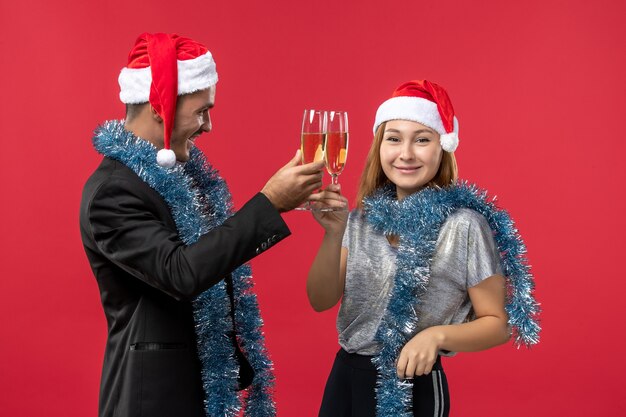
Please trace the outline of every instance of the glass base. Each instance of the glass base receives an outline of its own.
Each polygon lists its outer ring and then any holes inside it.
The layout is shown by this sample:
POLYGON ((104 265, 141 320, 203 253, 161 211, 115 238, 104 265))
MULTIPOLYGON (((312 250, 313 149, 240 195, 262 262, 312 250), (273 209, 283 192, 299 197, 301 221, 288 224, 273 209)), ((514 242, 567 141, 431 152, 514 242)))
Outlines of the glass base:
POLYGON ((347 211, 347 208, 333 207, 328 207, 316 208, 309 204, 310 203, 305 203, 307 204, 295 208, 294 210, 299 211, 323 212, 347 211))
POLYGON ((337 207, 323 207, 325 208, 313 209, 312 210, 312 211, 325 212, 337 212, 348 211, 348 209, 347 208, 337 207))

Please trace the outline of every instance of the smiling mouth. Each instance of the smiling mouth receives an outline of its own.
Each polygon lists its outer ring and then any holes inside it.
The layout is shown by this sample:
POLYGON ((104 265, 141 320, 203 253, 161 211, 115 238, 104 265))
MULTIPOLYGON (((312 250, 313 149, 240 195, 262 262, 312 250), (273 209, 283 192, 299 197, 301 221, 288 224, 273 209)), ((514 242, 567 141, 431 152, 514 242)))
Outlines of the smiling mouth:
POLYGON ((195 133, 187 140, 190 140, 191 142, 195 142, 195 141, 203 132, 201 131, 199 131, 195 133))
POLYGON ((421 168, 421 166, 417 167, 400 167, 394 166, 395 169, 401 172, 406 173, 412 173, 416 171, 421 168))

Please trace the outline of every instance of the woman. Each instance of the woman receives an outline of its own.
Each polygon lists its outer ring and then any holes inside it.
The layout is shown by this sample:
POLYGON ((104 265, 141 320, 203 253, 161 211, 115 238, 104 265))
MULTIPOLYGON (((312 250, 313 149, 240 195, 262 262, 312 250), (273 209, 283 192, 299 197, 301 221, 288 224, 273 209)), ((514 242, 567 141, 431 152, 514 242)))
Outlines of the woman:
MULTIPOLYGON (((378 108, 374 129, 375 134, 357 196, 357 207, 349 216, 344 212, 314 212, 315 219, 326 229, 323 241, 309 272, 307 290, 310 303, 317 312, 329 309, 342 300, 337 320, 340 348, 327 383, 319 416, 447 416, 449 412, 449 395, 440 355, 452 356, 454 352, 483 350, 506 342, 514 331, 517 343, 532 344, 538 341, 539 328, 535 320, 539 308, 532 297, 533 282, 523 255, 524 247, 508 215, 485 200, 485 193, 472 186, 458 183, 454 151, 458 144, 458 122, 446 90, 434 83, 421 80, 404 83, 378 108)), ((319 205, 348 206, 338 187, 333 185, 311 198, 319 205)))

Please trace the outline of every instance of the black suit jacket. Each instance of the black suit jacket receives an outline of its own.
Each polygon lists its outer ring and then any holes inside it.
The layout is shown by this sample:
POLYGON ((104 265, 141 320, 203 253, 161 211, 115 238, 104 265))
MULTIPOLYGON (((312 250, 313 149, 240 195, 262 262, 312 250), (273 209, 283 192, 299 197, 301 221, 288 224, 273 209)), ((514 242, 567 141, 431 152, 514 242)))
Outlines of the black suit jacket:
MULTIPOLYGON (((197 243, 187 246, 181 241, 169 209, 162 197, 122 163, 105 158, 84 186, 80 212, 81 234, 85 250, 98 284, 108 325, 108 335, 101 381, 99 411, 101 417, 115 416, 170 417, 175 416, 204 417, 200 365, 197 354, 191 300, 222 279, 229 279, 233 270, 290 234, 280 215, 263 194, 259 193, 223 224, 201 237, 197 243)), ((243 369, 247 364, 246 360, 237 352, 243 369)))

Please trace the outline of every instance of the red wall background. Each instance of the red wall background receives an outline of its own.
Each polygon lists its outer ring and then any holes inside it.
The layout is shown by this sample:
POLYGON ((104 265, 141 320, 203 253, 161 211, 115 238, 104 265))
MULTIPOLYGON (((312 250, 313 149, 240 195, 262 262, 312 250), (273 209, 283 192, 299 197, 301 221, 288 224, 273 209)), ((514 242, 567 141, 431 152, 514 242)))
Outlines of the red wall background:
MULTIPOLYGON (((623 134, 626 61, 624 51, 626 4, 622 0, 574 1, 535 0, 519 1, 288 1, 72 1, 28 0, 0 2, 0 145, 0 216, 2 220, 0 276, 0 416, 95 417, 106 326, 96 285, 83 252, 78 231, 78 207, 82 185, 101 159, 90 146, 91 131, 103 120, 123 117, 123 106, 118 99, 117 76, 138 33, 145 31, 177 32, 205 42, 215 55, 220 76, 213 118, 214 131, 198 142, 229 183, 238 207, 262 187, 271 174, 290 159, 297 148, 302 109, 312 107, 349 110, 351 119, 351 141, 347 167, 340 179, 345 193, 352 198, 371 138, 371 126, 377 106, 403 81, 422 77, 439 82, 450 91, 461 125, 461 144, 457 154, 461 176, 489 189, 513 215, 527 244, 537 283, 536 295, 543 306, 541 344, 530 351, 504 346, 482 353, 462 354, 445 362, 451 385, 453 416, 617 416, 626 413, 622 384, 625 372, 624 292, 625 175, 623 134)), ((253 262, 270 351, 275 362, 279 417, 314 417, 337 345, 334 324, 336 311, 317 314, 308 306, 305 294, 305 276, 321 238, 321 230, 307 212, 284 215, 294 235, 253 262)))

